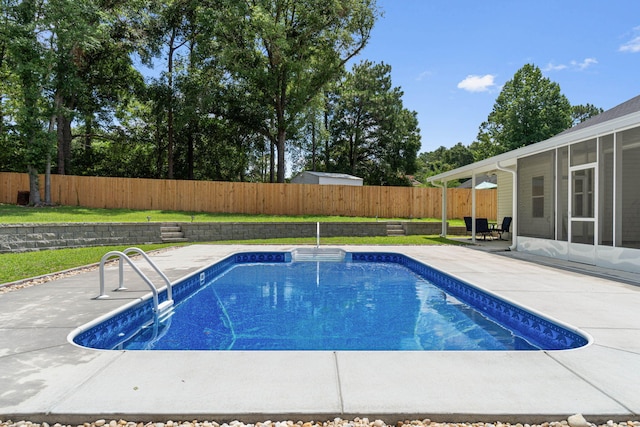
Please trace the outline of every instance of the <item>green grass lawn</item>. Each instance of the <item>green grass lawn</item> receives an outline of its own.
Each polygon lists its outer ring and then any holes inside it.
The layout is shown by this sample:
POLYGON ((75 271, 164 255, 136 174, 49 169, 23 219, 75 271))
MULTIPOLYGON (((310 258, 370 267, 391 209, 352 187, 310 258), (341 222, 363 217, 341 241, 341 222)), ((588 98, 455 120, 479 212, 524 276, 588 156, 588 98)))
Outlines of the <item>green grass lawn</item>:
MULTIPOLYGON (((384 236, 362 237, 321 237, 320 242, 321 245, 465 245, 465 242, 456 241, 444 238, 434 235, 411 235, 409 236, 384 236)), ((316 245, 316 237, 309 237, 307 238, 288 238, 266 239, 244 240, 222 241, 211 242, 217 244, 303 244, 316 245)))
MULTIPOLYGON (((65 206, 43 207, 35 208, 6 204, 0 204, 0 224, 33 223, 64 223, 93 222, 198 222, 362 222, 396 220, 408 221, 408 219, 400 218, 380 218, 306 215, 302 216, 270 215, 253 215, 173 211, 153 210, 105 209, 65 206)), ((413 219, 411 221, 439 222, 441 219, 429 218, 413 219)), ((463 220, 449 220, 450 225, 460 226, 464 225, 463 220)))
MULTIPOLYGON (((5 253, 0 254, 0 284, 6 283, 49 274, 100 262, 103 255, 110 251, 115 250, 122 251, 130 246, 102 246, 100 247, 90 247, 29 252, 5 253)), ((155 244, 151 245, 141 245, 135 246, 147 251, 174 246, 170 244, 155 244)))
MULTIPOLYGON (((124 250, 129 246, 101 246, 95 247, 62 249, 41 251, 0 254, 0 284, 12 282, 53 273, 69 269, 98 263, 104 254, 113 250, 124 250)), ((320 240, 321 245, 463 245, 467 243, 442 238, 438 236, 412 235, 408 236, 347 237, 327 237, 320 240)), ((211 244, 252 244, 261 245, 274 244, 297 245, 316 245, 316 238, 281 238, 275 239, 240 240, 211 242, 211 244)), ((151 245, 136 245, 143 250, 147 251, 174 246, 176 244, 155 244, 151 245)))
MULTIPOLYGON (((377 221, 375 218, 354 217, 241 215, 162 211, 156 210, 100 209, 64 206, 35 208, 4 204, 0 204, 0 224, 37 223, 79 223, 102 222, 183 222, 197 221, 204 222, 353 222, 377 221)), ((124 246, 77 248, 0 254, 0 284, 48 274, 99 262, 102 256, 109 251, 127 249, 124 246)), ((353 237, 321 237, 321 245, 424 245, 465 244, 435 236, 413 235, 409 236, 353 237)), ((317 240, 313 237, 305 238, 265 239, 253 240, 213 242, 215 244, 258 244, 315 245, 317 240)), ((165 244, 139 245, 141 249, 147 251, 176 245, 165 244)), ((462 220, 452 220, 449 225, 464 225, 462 220)), ((437 219, 414 219, 414 221, 440 221, 437 219)), ((377 219, 382 221, 391 219, 377 219)))

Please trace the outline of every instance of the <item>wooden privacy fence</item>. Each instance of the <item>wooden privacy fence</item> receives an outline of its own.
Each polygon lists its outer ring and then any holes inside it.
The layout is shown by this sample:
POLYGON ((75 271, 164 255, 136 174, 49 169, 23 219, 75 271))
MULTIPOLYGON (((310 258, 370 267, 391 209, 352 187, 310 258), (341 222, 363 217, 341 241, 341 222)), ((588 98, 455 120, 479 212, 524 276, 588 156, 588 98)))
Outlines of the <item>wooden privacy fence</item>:
MULTIPOLYGON (((124 178, 51 175, 51 198, 54 204, 100 208, 150 209, 195 212, 283 215, 325 215, 391 218, 441 218, 441 188, 430 188, 326 185, 304 184, 276 184, 124 178)), ((0 172, 0 202, 13 204, 17 202, 18 192, 29 191, 28 174, 0 172)), ((471 189, 449 189, 447 200, 447 218, 461 218, 471 213, 471 189)), ((476 194, 476 216, 495 220, 497 216, 497 190, 478 190, 476 194)), ((44 199, 44 177, 40 176, 41 195, 44 199)))

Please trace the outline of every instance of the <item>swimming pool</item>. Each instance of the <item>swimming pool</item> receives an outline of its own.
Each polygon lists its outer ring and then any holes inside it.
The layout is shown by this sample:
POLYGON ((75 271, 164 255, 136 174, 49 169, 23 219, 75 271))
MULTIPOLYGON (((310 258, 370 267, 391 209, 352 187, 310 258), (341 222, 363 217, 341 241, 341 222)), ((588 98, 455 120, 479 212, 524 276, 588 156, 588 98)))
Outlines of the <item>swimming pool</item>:
POLYGON ((403 255, 394 253, 360 252, 342 253, 341 259, 321 260, 323 256, 301 257, 295 252, 256 252, 235 254, 173 285, 173 295, 176 305, 173 315, 161 321, 153 321, 152 303, 148 300, 81 328, 72 337, 74 343, 90 348, 140 350, 539 350, 557 350, 581 347, 589 341, 580 333, 403 255))

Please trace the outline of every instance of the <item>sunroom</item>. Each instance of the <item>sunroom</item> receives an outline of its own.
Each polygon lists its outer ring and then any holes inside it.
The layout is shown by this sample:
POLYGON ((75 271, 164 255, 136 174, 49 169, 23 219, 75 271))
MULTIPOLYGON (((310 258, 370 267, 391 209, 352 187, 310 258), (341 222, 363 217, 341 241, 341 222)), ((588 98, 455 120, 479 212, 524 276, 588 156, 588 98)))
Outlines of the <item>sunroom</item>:
MULTIPOLYGON (((432 184, 446 188, 449 181, 471 177, 473 189, 476 176, 483 174, 496 174, 498 187, 498 223, 505 216, 512 216, 511 249, 530 253, 627 271, 640 272, 640 95, 549 139, 429 178, 432 184)), ((475 211, 475 190, 472 190, 472 211, 475 211)), ((446 191, 442 191, 443 206, 446 206, 446 191)), ((443 208, 443 224, 446 224, 446 213, 443 208)), ((446 225, 442 233, 446 236, 446 225)))

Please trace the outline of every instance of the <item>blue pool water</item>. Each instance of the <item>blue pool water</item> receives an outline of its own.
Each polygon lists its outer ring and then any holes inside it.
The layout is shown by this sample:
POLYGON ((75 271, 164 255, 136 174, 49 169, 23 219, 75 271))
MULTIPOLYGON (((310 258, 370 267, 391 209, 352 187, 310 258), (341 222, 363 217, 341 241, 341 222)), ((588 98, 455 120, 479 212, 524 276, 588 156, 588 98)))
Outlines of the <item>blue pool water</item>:
POLYGON ((575 348, 586 344, 586 339, 578 334, 406 257, 392 254, 351 254, 347 262, 291 262, 287 255, 276 258, 246 255, 222 262, 211 271, 201 273, 183 287, 194 290, 181 293, 179 284, 174 286, 174 298, 177 302, 173 315, 160 322, 143 321, 143 311, 120 320, 114 319, 92 327, 75 337, 75 342, 89 347, 137 350, 527 350, 575 348))

